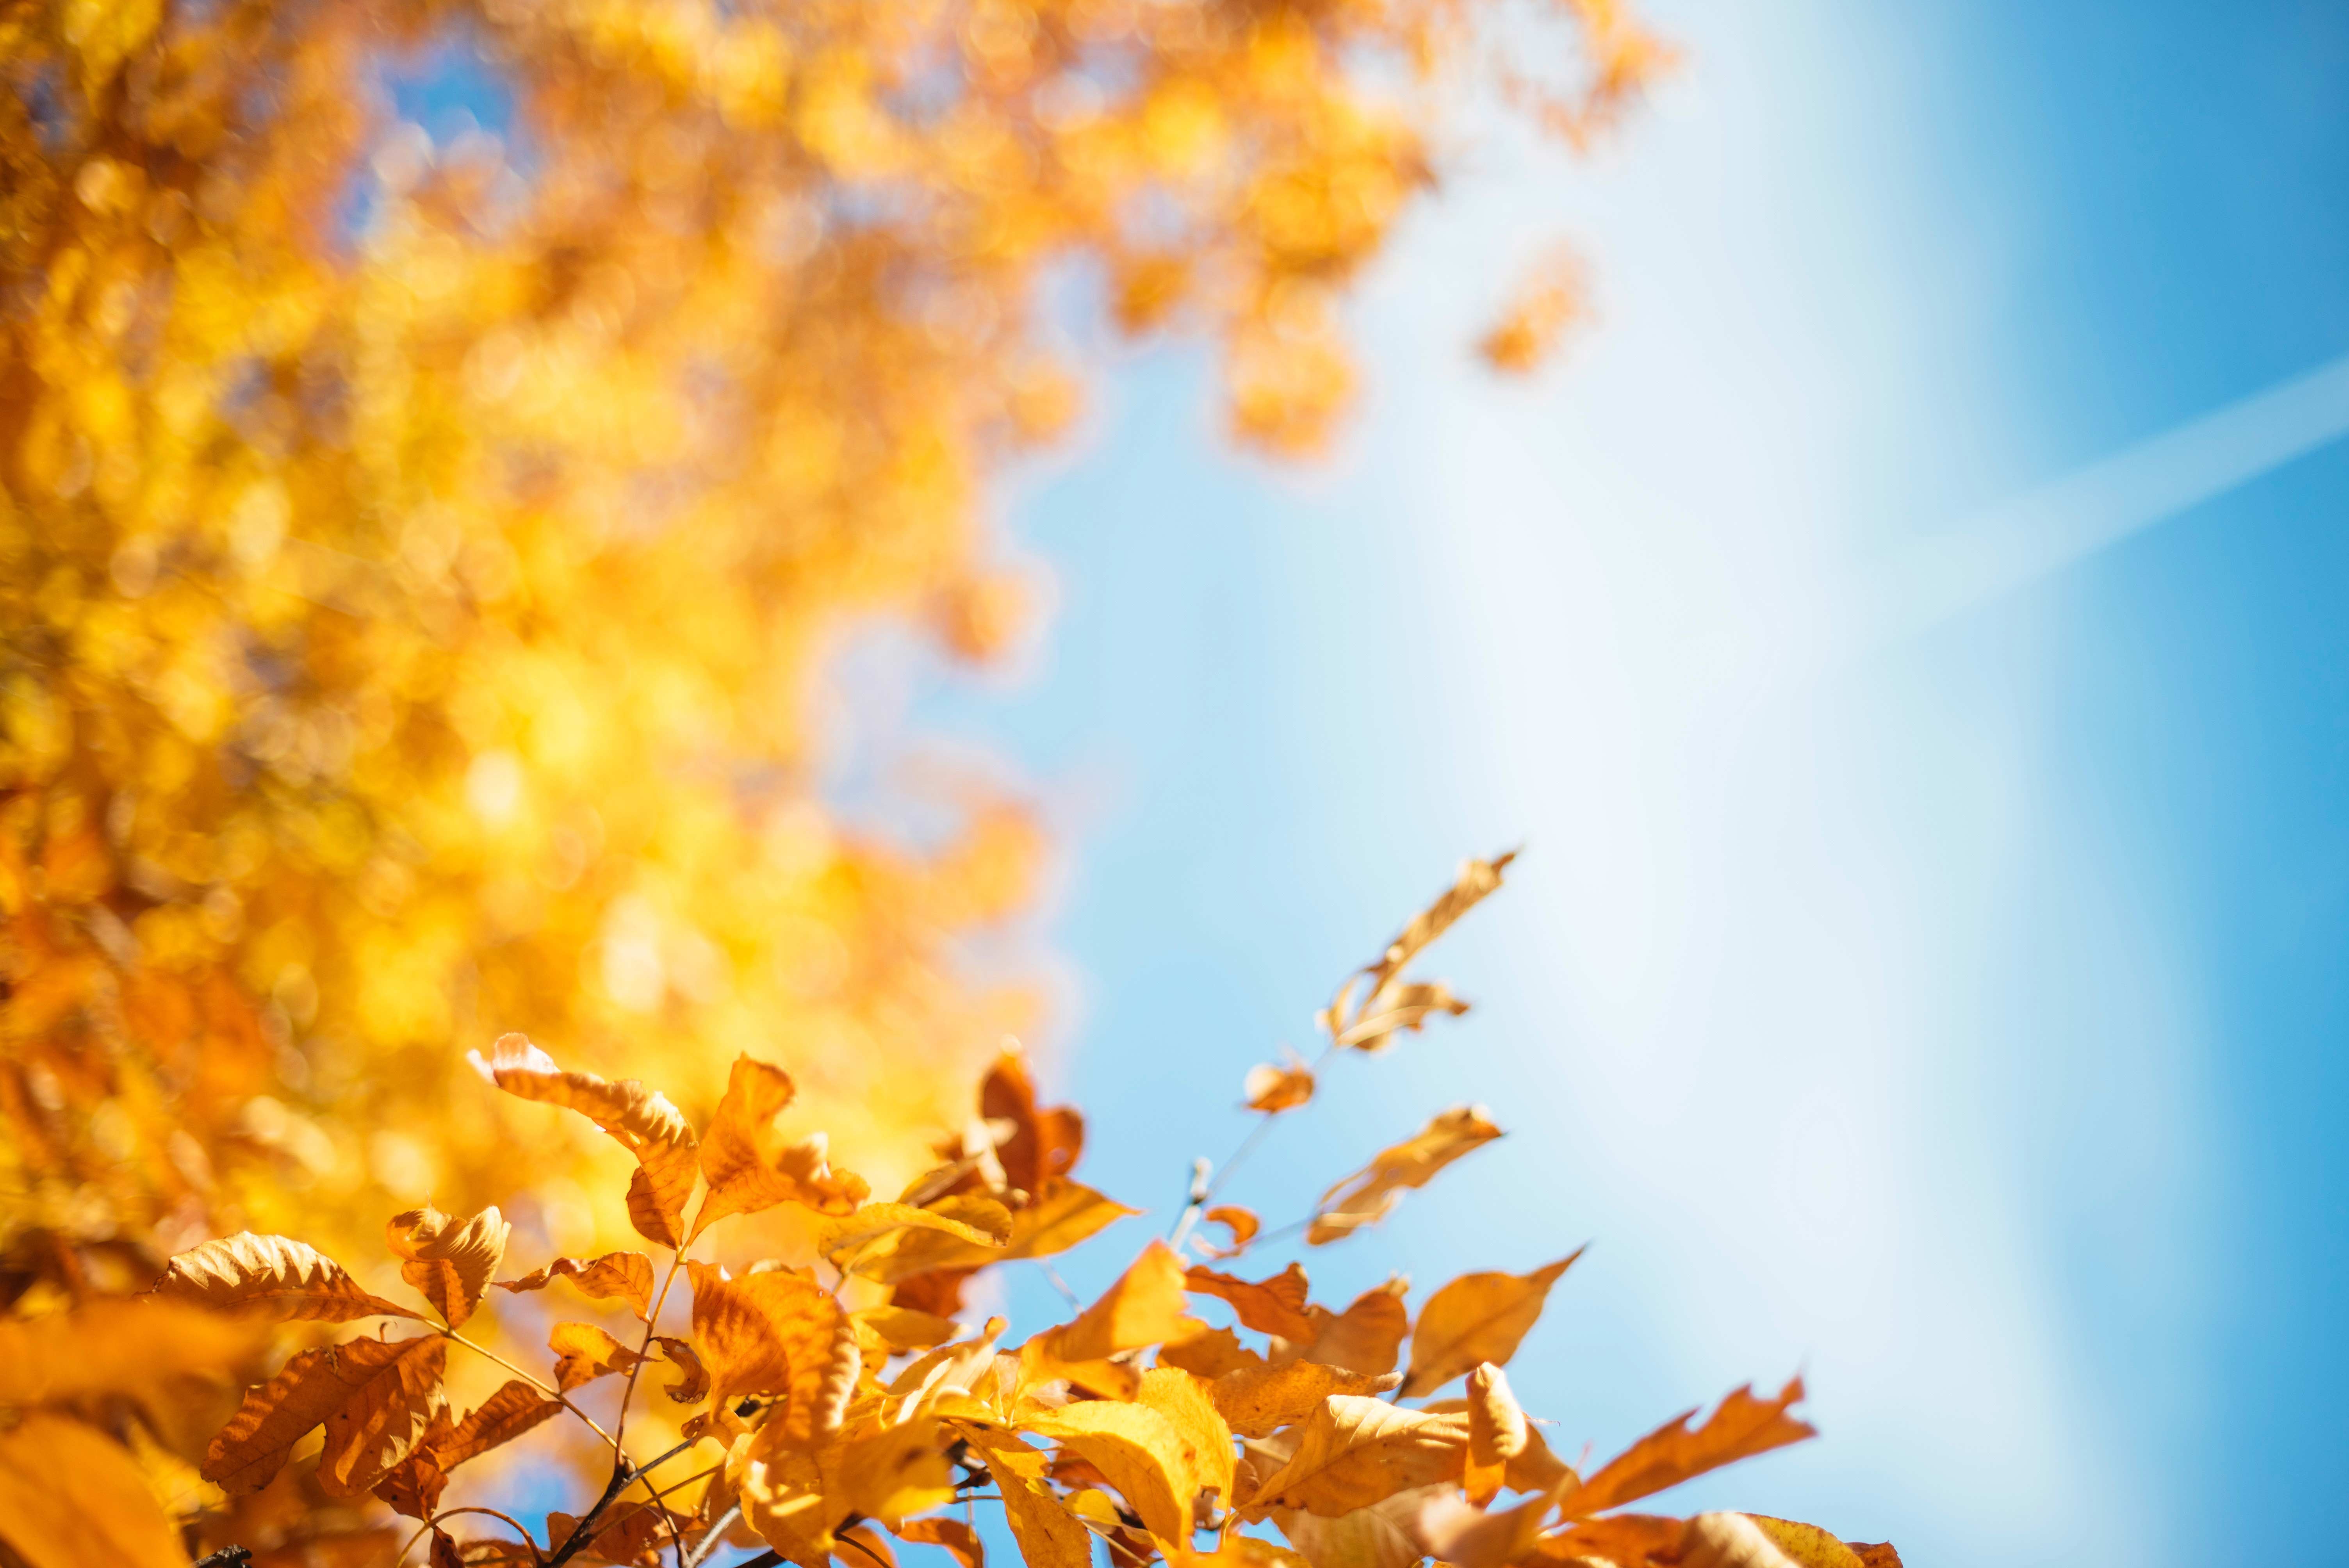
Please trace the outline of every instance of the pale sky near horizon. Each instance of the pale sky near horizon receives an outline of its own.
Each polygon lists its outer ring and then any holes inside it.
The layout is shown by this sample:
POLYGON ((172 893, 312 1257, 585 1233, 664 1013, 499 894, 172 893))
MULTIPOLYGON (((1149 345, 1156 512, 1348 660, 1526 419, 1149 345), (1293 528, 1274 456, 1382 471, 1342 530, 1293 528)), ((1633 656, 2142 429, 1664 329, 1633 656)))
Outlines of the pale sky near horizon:
POLYGON ((2341 174, 2349 27, 2310 5, 2252 5, 2220 37, 2193 8, 1772 3, 1655 6, 1691 64, 1592 163, 1559 172, 1491 136, 1370 282, 1361 311, 1372 392, 1339 458, 1302 476, 1219 455, 1196 363, 1147 359, 1119 377, 1089 449, 1012 498, 1006 531, 1059 577, 1059 615, 1024 682, 917 700, 916 724, 1018 759, 1070 836, 1068 885, 1041 935, 1067 956, 1063 1079, 1094 1116, 1096 1175, 1129 1200, 1174 1199, 1190 1155, 1224 1153, 1239 1071, 1307 1035, 1310 1008, 1468 853, 1528 845, 1510 890, 1441 955, 1480 1012, 1344 1074, 1235 1190, 1277 1212, 1454 1099, 1486 1100, 1513 1136, 1414 1198, 1384 1233, 1308 1256, 1321 1294, 1341 1296, 1407 1262, 1423 1291, 1466 1267, 1525 1268, 1593 1240, 1512 1376, 1566 1449, 1614 1444, 1741 1381, 1806 1372, 1824 1439, 1672 1499, 1806 1516, 1931 1563, 2168 1564, 2209 1561, 2234 1507, 2292 1505, 2301 1542, 2334 1518, 2323 1409, 2349 1383, 2319 1328, 2341 1307, 2337 948, 2349 931, 2349 850, 2330 828, 2342 772, 2338 516, 2349 473, 2304 398, 2244 435, 2240 461, 2187 462, 2196 426, 2349 350, 2341 174), (1506 266, 1563 235, 1589 261, 1599 320, 1532 384, 1495 384, 1464 353, 1506 266), (1926 624, 1884 631, 1914 586, 1887 569, 1968 530, 2013 544, 1926 624))

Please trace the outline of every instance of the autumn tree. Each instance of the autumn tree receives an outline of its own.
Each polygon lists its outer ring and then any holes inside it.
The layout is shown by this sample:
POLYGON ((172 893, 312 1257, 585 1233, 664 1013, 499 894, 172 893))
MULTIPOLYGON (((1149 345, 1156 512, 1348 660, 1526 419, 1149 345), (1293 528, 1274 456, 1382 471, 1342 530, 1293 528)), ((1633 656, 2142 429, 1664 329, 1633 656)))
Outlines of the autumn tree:
POLYGON ((1250 1074, 1250 1111, 1263 1122, 1220 1170, 1202 1161, 1188 1205, 1091 1306, 1013 1340, 1001 1315, 974 1322, 964 1295, 988 1271, 1070 1252, 1136 1213, 1078 1179, 1087 1127, 1072 1108, 1042 1106, 1016 1056, 989 1069, 967 1127, 936 1145, 936 1164, 883 1202, 818 1140, 781 1130, 794 1088, 784 1068, 745 1054, 698 1129, 660 1091, 565 1068, 519 1033, 468 1057, 481 1081, 548 1119, 574 1116, 609 1137, 631 1166, 624 1202, 639 1244, 508 1274, 514 1228, 495 1206, 459 1219, 428 1204, 393 1215, 383 1235, 402 1283, 388 1298, 300 1239, 245 1232, 174 1256, 145 1295, 14 1326, 0 1389, 21 1420, 0 1437, 0 1540, 36 1568, 99 1562, 157 1568, 184 1563, 183 1529, 213 1565, 398 1561, 426 1549, 433 1564, 595 1563, 698 1568, 728 1554, 747 1568, 889 1568, 896 1542, 947 1550, 966 1568, 984 1568, 976 1505, 996 1511, 1027 1568, 1899 1568, 1897 1552, 1768 1515, 1713 1511, 1685 1518, 1634 1508, 1695 1476, 1809 1437, 1800 1378, 1671 1418, 1587 1472, 1560 1456, 1506 1377, 1580 1248, 1522 1274, 1484 1270, 1448 1282, 1413 1308, 1400 1278, 1337 1307, 1317 1303, 1301 1261, 1265 1275, 1262 1253, 1353 1243, 1440 1173, 1503 1134, 1482 1108, 1456 1107, 1331 1184, 1298 1224, 1267 1230, 1254 1212, 1216 1201, 1224 1180, 1275 1119, 1304 1110, 1334 1057, 1373 1055, 1468 1004, 1410 970, 1423 950, 1501 883, 1506 858, 1473 862, 1330 1005, 1321 1058, 1250 1074), (547 1433, 573 1433, 594 1458, 578 1503, 533 1527, 468 1488, 460 1470, 547 1433), (186 1451, 205 1482, 175 1522, 94 1410, 128 1403, 152 1449, 186 1451), (811 1236, 802 1253, 731 1269, 710 1258, 710 1231, 780 1207, 801 1214, 811 1236), (252 1377, 231 1406, 191 1376, 269 1323, 314 1326, 306 1345, 252 1377), (495 1295, 543 1333, 543 1376, 467 1333, 495 1295), (365 1519, 370 1498, 405 1519, 391 1532, 365 1519), (373 1323, 354 1337, 315 1329, 373 1323), (204 1439, 207 1406, 226 1418, 204 1439))
MULTIPOLYGON (((1037 1014, 1018 984, 958 972, 951 940, 1020 905, 1039 846, 1018 800, 976 779, 957 787, 958 832, 925 849, 851 830, 815 794, 814 669, 853 616, 917 615, 958 655, 986 659, 1022 625, 1023 591, 984 527, 987 483, 1008 454, 1068 428, 1097 315, 1117 333, 1185 333, 1217 345, 1231 430, 1273 453, 1313 450, 1354 386, 1339 313, 1348 285, 1444 166, 1446 95, 1483 79, 1572 139, 1612 116, 1658 57, 1610 0, 1514 12, 1476 0, 22 0, 0 8, 0 1262, 21 1310, 135 1286, 166 1251, 220 1231, 294 1224, 338 1247, 426 1192, 471 1206, 495 1194, 514 1116, 466 1091, 452 1046, 523 1020, 577 1062, 702 1087, 744 1051, 784 1057, 831 1127, 892 1181, 913 1172, 916 1130, 957 1113, 943 1097, 1037 1014), (511 122, 436 141, 391 110, 388 74, 473 59, 511 122)), ((570 1246, 616 1239, 609 1155, 572 1136, 533 1187, 533 1224, 570 1246)), ((1528 363, 1572 313, 1547 273, 1485 346, 1497 365, 1528 363)))

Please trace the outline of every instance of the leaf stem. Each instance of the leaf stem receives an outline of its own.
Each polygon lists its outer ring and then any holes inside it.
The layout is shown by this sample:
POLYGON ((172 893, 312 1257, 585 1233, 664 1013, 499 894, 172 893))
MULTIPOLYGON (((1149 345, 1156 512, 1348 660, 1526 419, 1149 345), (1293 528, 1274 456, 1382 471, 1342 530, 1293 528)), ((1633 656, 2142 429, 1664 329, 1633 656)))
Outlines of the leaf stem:
POLYGON ((698 1568, 716 1547, 724 1534, 740 1516, 740 1506, 738 1501, 714 1522, 690 1557, 682 1560, 681 1568, 698 1568))
POLYGON ((605 1431, 600 1425, 569 1399, 564 1393, 484 1346, 465 1337, 452 1329, 443 1327, 435 1331, 447 1338, 504 1367, 554 1399, 583 1421, 606 1444, 618 1452, 617 1438, 605 1431))

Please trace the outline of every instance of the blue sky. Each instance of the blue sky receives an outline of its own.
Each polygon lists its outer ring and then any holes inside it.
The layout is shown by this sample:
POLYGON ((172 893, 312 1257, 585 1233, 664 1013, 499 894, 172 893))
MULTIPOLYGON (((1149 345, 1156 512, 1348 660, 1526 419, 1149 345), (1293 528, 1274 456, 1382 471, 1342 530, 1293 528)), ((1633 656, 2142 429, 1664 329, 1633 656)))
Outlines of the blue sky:
POLYGON ((1931 1563, 2181 1564, 2213 1560, 2249 1526, 2304 1562, 2349 1562, 2333 1460, 2344 1365, 2343 939, 2349 934, 2349 623, 2341 614, 2349 454, 2317 438, 2343 423, 2337 380, 2287 408, 2244 401, 2349 353, 2349 12, 2267 0, 2227 7, 1759 0, 1651 7, 1691 58, 1654 106, 1590 162, 1564 170, 1495 126, 1463 138, 1449 188, 1371 279, 1359 313, 1371 396, 1335 461, 1297 473, 1224 450, 1197 360, 1155 355, 1117 375, 1084 449, 1006 499, 1003 532, 1058 583, 1055 621, 1020 679, 957 685, 885 650, 857 656, 911 690, 916 730, 1014 759, 1070 843, 1064 885, 1039 934, 1060 954, 1068 1018, 1055 1074, 1092 1115, 1094 1178, 1169 1214, 1192 1155, 1228 1150, 1239 1074, 1286 1041, 1309 1047, 1310 1013, 1467 854, 1525 842, 1522 871, 1433 965, 1482 1004, 1468 1020, 1339 1072, 1232 1190, 1278 1223, 1332 1178, 1450 1102, 1486 1101, 1512 1135, 1413 1198, 1384 1230, 1308 1258, 1325 1297, 1408 1269, 1423 1293, 1468 1267, 1526 1268, 1591 1241, 1512 1376, 1565 1449, 1610 1446, 1739 1382, 1806 1371, 1825 1439, 1692 1489, 1682 1501, 1806 1516, 1931 1563), (1514 259, 1565 236, 1590 263, 1600 320, 1535 382, 1494 382, 1464 353, 1514 259), (1930 618, 1914 613, 1925 584, 1974 583, 1930 618))

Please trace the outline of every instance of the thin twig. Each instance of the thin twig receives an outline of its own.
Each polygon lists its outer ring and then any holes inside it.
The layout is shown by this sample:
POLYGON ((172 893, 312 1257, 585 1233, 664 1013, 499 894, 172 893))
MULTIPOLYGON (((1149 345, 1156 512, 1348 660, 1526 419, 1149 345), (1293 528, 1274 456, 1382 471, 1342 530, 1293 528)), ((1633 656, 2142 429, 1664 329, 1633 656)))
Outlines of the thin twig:
POLYGON ((529 1531, 512 1517, 494 1509, 480 1506, 468 1505, 437 1511, 426 1522, 429 1528, 437 1528, 440 1520, 470 1513, 487 1515, 500 1520, 516 1532, 523 1542, 531 1552, 534 1562, 543 1562, 543 1555, 529 1531))
POLYGON ((1033 1260, 1048 1280, 1071 1307, 1081 1309, 1083 1305, 1081 1299, 1050 1264, 1040 1259, 1033 1260))
MULTIPOLYGON (((1169 1245, 1177 1245, 1186 1237, 1198 1214, 1215 1199, 1235 1171, 1251 1154, 1281 1111, 1258 1112, 1258 1119, 1233 1152, 1216 1171, 1202 1191, 1195 1184, 1192 1198, 1180 1215, 1169 1237, 1169 1245)), ((1340 1048, 1334 1037, 1306 1067, 1317 1082, 1324 1065, 1340 1048)), ((1238 1252, 1268 1236, 1259 1235, 1239 1244, 1238 1252)))
POLYGON ((618 1452, 618 1440, 568 1398, 564 1393, 484 1346, 462 1336, 452 1329, 442 1328, 438 1330, 443 1336, 510 1370, 554 1399, 583 1421, 606 1444, 618 1452))
POLYGON ((713 1522, 709 1532, 690 1557, 683 1560, 682 1568, 698 1568, 716 1547, 724 1534, 740 1516, 740 1505, 739 1501, 713 1522))

